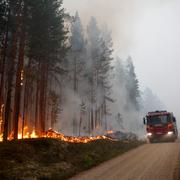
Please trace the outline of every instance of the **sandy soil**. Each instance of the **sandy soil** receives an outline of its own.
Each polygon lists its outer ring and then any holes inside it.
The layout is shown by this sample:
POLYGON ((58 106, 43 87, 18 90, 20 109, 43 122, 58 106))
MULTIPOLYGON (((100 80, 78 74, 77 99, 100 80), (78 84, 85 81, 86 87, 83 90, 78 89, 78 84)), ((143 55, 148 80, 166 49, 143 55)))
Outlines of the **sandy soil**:
POLYGON ((141 146, 122 155, 109 161, 102 164, 88 171, 86 171, 70 179, 73 180, 176 180, 180 179, 180 142, 179 140, 174 143, 162 143, 148 144, 141 146))

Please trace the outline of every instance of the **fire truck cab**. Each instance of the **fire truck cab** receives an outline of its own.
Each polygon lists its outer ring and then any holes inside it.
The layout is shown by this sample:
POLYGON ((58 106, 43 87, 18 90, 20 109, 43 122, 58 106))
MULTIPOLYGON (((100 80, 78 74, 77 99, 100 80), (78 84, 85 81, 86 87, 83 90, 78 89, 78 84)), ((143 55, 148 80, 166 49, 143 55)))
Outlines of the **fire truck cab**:
POLYGON ((177 139, 178 135, 177 127, 176 123, 176 119, 173 114, 173 113, 165 111, 156 111, 152 112, 148 112, 148 113, 144 119, 144 124, 146 125, 147 137, 150 143, 162 141, 174 141, 177 139))

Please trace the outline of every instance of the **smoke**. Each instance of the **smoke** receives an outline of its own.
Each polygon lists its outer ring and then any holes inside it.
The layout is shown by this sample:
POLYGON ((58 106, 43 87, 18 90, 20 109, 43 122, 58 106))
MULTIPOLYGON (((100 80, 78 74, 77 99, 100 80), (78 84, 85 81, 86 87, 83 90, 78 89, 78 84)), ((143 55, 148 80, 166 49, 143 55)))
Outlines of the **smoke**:
POLYGON ((56 126, 59 127, 59 131, 65 133, 63 134, 73 135, 73 119, 79 115, 79 106, 81 102, 77 95, 75 95, 75 94, 71 89, 66 87, 66 88, 63 89, 64 93, 63 95, 64 97, 63 108, 60 117, 59 121, 59 125, 56 126))
POLYGON ((105 0, 107 1, 101 0, 78 0, 74 1, 70 0, 65 0, 64 2, 64 6, 66 10, 66 12, 70 12, 71 15, 75 15, 74 14, 77 10, 82 18, 83 24, 86 26, 89 21, 89 20, 92 16, 96 17, 98 21, 101 25, 105 23, 112 29, 112 36, 115 49, 115 52, 121 53, 120 54, 125 57, 129 54, 129 50, 130 48, 133 44, 133 32, 135 20, 134 19, 135 10, 134 6, 136 6, 136 2, 129 0, 117 0, 111 1, 105 0))
MULTIPOLYGON (((68 0, 64 2, 64 6, 71 15, 74 15, 77 9, 79 13, 83 23, 84 27, 86 27, 90 20, 91 16, 95 16, 98 21, 98 26, 102 26, 106 23, 112 31, 112 37, 114 46, 113 49, 115 50, 114 55, 118 52, 121 56, 127 56, 133 40, 132 35, 134 16, 132 15, 136 12, 133 11, 135 4, 129 1, 121 0, 120 4, 118 0, 114 3, 107 1, 105 4, 103 0, 95 1, 90 1, 86 0, 73 2, 73 1, 68 0), (126 19, 122 18, 122 17, 126 16, 126 19), (120 26, 122 28, 116 28, 120 26)), ((121 84, 117 83, 117 75, 115 71, 114 78, 112 81, 112 89, 111 96, 113 100, 114 98, 115 103, 109 102, 108 106, 110 114, 107 118, 108 128, 113 130, 117 130, 132 131, 141 134, 137 131, 142 131, 142 127, 140 127, 139 119, 139 113, 133 106, 128 98, 127 94, 127 90, 125 84, 121 84), (124 130, 118 122, 117 117, 118 113, 122 115, 124 130)), ((68 101, 67 107, 71 112, 72 106, 71 108, 72 102, 68 101), (69 107, 69 103, 71 104, 69 107)), ((73 119, 73 116, 69 117, 66 112, 63 119, 73 119)), ((80 98, 70 96, 70 99, 78 99, 80 98)), ((76 100, 77 103, 80 104, 80 100, 76 100)), ((91 58, 87 61, 91 62, 91 58)), ((98 99, 102 98, 99 95, 98 99)), ((77 113, 76 118, 79 118, 77 113)), ((101 89, 98 90, 101 92, 101 89)))
MULTIPOLYGON (((112 35, 114 46, 114 58, 117 54, 124 59, 130 54, 134 60, 138 77, 140 80, 140 84, 146 85, 148 84, 165 103, 169 105, 170 110, 177 109, 177 104, 175 103, 179 88, 174 89, 169 87, 176 87, 177 82, 175 79, 179 73, 173 74, 174 67, 171 67, 172 61, 168 61, 174 59, 176 65, 177 63, 177 56, 176 47, 177 43, 173 44, 175 41, 176 35, 172 35, 175 29, 179 30, 179 25, 176 29, 175 23, 176 17, 172 12, 177 11, 179 3, 175 0, 171 1, 165 0, 153 0, 149 1, 139 0, 116 0, 110 1, 106 0, 64 0, 64 6, 67 12, 73 15, 78 11, 82 20, 84 27, 86 27, 92 15, 96 17, 100 26, 102 26, 105 22, 112 31, 112 35), (170 84, 166 89, 166 83, 164 83, 164 75, 170 84), (168 96, 169 89, 172 95, 173 96, 168 96), (165 46, 169 48, 166 50, 165 46)), ((133 109, 131 111, 124 108, 128 101, 125 87, 121 86, 121 88, 113 81, 113 92, 112 92, 115 103, 109 103, 112 114, 109 118, 109 125, 118 130, 119 127, 116 118, 118 112, 122 114, 126 128, 135 130, 136 131, 141 131, 142 118, 145 112, 140 113, 133 109), (139 122, 136 128, 135 126, 137 121, 139 122)), ((164 107, 157 103, 157 106, 151 109, 164 107)), ((175 66, 176 73, 178 66, 175 66)))
POLYGON ((132 132, 136 133, 141 138, 144 134, 144 130, 142 124, 142 120, 143 114, 141 106, 143 106, 140 100, 142 98, 137 98, 139 109, 136 108, 134 104, 132 104, 132 100, 129 97, 127 86, 127 85, 131 82, 127 81, 126 74, 126 61, 124 61, 117 57, 118 58, 115 58, 113 63, 114 69, 114 76, 112 90, 112 96, 114 100, 114 103, 110 104, 109 104, 111 111, 111 115, 109 118, 109 122, 112 127, 112 129, 117 131, 132 132), (121 119, 121 123, 117 122, 121 119), (120 115, 120 119, 118 119, 119 114, 120 115))

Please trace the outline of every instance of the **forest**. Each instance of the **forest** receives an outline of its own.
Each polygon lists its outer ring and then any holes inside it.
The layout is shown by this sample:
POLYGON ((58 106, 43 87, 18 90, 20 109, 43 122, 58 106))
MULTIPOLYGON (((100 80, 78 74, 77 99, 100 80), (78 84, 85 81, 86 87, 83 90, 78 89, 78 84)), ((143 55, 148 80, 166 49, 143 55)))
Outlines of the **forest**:
MULTIPOLYGON (((151 92, 147 90, 151 96, 148 95, 149 100, 143 100, 143 93, 139 87, 139 82, 135 72, 133 61, 130 56, 123 60, 114 54, 113 42, 110 30, 106 24, 101 25, 92 14, 87 26, 82 23, 81 18, 77 11, 74 16, 69 15, 63 8, 63 2, 59 0, 0 0, 0 135, 3 141, 14 139, 22 138, 33 133, 40 136, 49 129, 75 136, 80 136, 98 134, 103 134, 116 127, 116 130, 121 129, 126 129, 126 119, 133 117, 132 123, 137 124, 136 121, 147 106, 153 99, 157 99, 151 92), (126 114, 133 115, 126 118, 126 114)), ((140 124, 135 128, 140 128, 140 124)))

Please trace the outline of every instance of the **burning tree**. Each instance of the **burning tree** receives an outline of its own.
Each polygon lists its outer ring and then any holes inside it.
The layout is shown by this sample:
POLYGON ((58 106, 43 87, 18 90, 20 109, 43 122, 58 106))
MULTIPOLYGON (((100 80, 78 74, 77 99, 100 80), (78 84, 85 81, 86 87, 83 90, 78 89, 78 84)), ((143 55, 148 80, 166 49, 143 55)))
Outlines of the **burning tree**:
POLYGON ((31 131, 34 126, 36 133, 41 133, 45 132, 46 126, 47 108, 48 110, 47 98, 49 91, 49 83, 56 74, 62 73, 61 64, 66 52, 66 32, 64 28, 64 10, 61 8, 62 2, 57 0, 36 1, 26 0, 5 1, 0 1, 3 6, 1 10, 2 13, 0 19, 3 20, 1 36, 2 37, 1 46, 1 89, 1 102, 1 107, 5 105, 3 124, 3 130, 4 140, 6 140, 10 134, 13 134, 13 139, 17 139, 19 129, 22 129, 22 135, 24 129, 27 124, 31 131), (15 82, 15 87, 12 86, 15 82))

